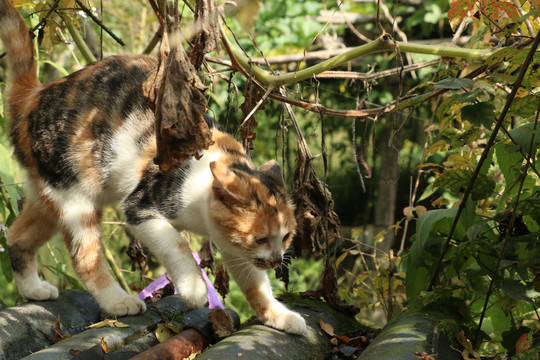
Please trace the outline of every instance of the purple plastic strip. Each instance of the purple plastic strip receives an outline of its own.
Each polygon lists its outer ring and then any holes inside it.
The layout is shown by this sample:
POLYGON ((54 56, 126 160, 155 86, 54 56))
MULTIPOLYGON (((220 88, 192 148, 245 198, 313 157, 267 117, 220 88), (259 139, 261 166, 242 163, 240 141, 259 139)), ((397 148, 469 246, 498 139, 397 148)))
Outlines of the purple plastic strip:
MULTIPOLYGON (((217 308, 224 309, 224 306, 219 295, 210 281, 207 275, 203 269, 201 269, 202 274, 207 286, 208 292, 208 296, 209 308, 213 309, 217 308)), ((162 288, 169 284, 170 282, 166 274, 164 274, 158 278, 150 284, 138 294, 139 299, 143 300, 148 297, 152 295, 153 292, 162 288)), ((200 264, 200 259, 198 253, 192 253, 194 257, 198 264, 200 264)), ((177 294, 177 290, 175 288, 175 294, 177 294)))

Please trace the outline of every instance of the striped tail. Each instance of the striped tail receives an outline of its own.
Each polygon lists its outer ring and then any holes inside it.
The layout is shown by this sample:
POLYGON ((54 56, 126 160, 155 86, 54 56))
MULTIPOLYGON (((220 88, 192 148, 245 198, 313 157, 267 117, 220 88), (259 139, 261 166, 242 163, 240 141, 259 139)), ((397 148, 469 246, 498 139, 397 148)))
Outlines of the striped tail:
POLYGON ((8 60, 8 86, 23 87, 28 87, 33 88, 39 85, 33 55, 33 43, 28 29, 22 18, 12 4, 11 0, 0 0, 0 37, 4 45, 8 60))
POLYGON ((25 116, 29 105, 35 97, 36 92, 40 89, 41 85, 38 79, 33 54, 33 43, 29 30, 18 12, 15 8, 10 0, 0 0, 0 37, 4 46, 4 50, 7 54, 7 87, 4 102, 7 108, 12 125, 25 116))

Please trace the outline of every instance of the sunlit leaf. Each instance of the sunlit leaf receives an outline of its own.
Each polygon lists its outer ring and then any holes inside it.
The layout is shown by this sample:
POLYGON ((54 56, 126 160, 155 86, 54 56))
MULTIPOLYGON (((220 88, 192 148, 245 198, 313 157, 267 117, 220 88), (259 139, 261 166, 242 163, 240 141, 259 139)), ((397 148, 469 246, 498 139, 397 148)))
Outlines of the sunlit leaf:
POLYGON ((95 323, 85 328, 89 329, 92 328, 112 327, 126 328, 130 326, 115 319, 106 319, 102 321, 101 322, 95 323))

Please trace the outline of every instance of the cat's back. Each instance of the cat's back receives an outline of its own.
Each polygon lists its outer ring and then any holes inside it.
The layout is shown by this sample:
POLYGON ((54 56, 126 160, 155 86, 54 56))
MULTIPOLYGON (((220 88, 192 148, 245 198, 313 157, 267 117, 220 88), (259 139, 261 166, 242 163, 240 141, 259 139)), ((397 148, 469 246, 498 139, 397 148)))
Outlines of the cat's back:
POLYGON ((152 152, 151 136, 153 132, 153 117, 147 106, 148 101, 143 94, 142 86, 156 62, 154 58, 147 56, 113 56, 94 63, 62 79, 41 86, 27 102, 25 114, 15 114, 20 119, 12 124, 11 136, 17 157, 24 167, 54 188, 68 189, 78 182, 88 188, 100 188, 107 185, 114 173, 124 166, 124 162, 131 162, 131 167, 136 167, 137 158, 152 156, 147 152, 152 152))

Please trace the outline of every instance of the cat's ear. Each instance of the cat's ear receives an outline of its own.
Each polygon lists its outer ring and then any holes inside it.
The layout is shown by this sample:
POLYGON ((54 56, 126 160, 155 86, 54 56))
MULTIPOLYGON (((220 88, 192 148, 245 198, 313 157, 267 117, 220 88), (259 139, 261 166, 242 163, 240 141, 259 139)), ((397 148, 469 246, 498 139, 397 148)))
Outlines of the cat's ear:
POLYGON ((224 203, 237 202, 242 202, 246 197, 245 181, 241 179, 223 163, 214 161, 210 163, 210 167, 213 177, 212 190, 217 198, 224 203))
POLYGON ((279 164, 276 160, 271 160, 263 164, 260 168, 260 170, 267 173, 277 179, 283 184, 284 184, 281 168, 279 164))

